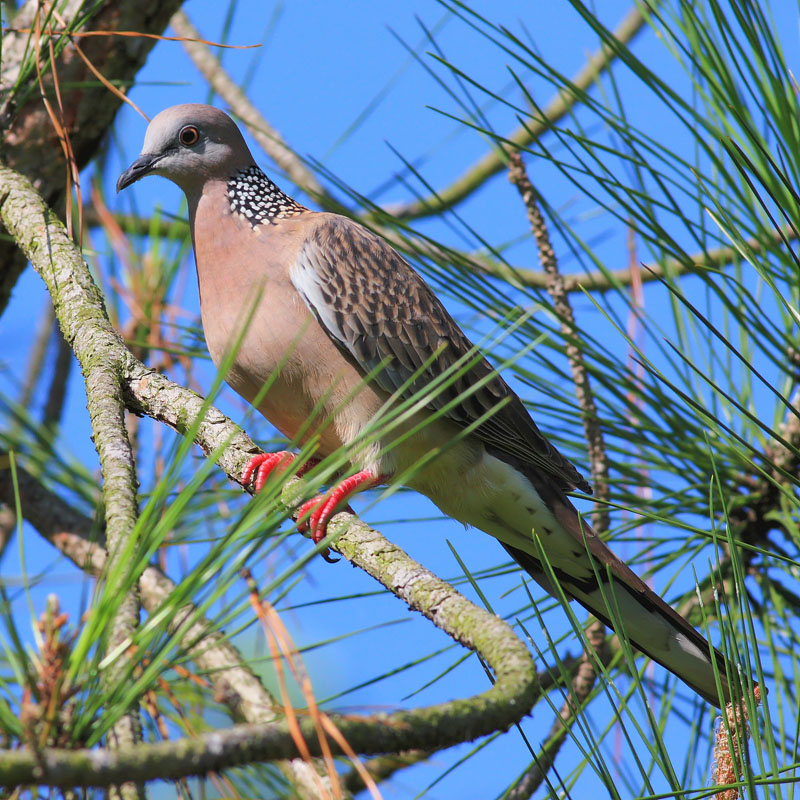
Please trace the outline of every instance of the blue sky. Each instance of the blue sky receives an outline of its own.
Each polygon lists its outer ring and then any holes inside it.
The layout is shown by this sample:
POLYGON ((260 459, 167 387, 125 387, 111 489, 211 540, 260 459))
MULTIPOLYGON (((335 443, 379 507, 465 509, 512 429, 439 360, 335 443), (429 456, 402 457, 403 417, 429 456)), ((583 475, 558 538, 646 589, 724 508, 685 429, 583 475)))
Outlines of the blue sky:
MULTIPOLYGON (((247 94, 296 151, 321 165, 361 193, 382 204, 407 201, 424 188, 410 175, 407 189, 391 179, 409 160, 432 187, 444 187, 488 150, 486 139, 447 115, 462 116, 459 107, 425 67, 445 76, 448 71, 426 51, 424 28, 437 29, 436 40, 446 60, 500 92, 513 80, 498 50, 449 14, 445 6, 430 2, 295 2, 280 6, 240 0, 226 40, 233 44, 263 44, 258 50, 225 50, 222 62, 237 80, 248 79, 247 94), (374 103, 371 113, 348 134, 351 125, 374 103), (403 43, 418 49, 422 65, 411 57, 403 43)), ((465 654, 445 636, 412 614, 397 599, 379 594, 368 600, 361 598, 288 610, 284 616, 298 644, 308 644, 376 624, 382 627, 312 651, 305 657, 319 698, 358 684, 440 648, 447 651, 394 678, 347 694, 331 704, 332 708, 366 710, 425 704, 485 690, 488 679, 474 656, 428 686, 465 654)), ((505 562, 504 552, 490 537, 438 518, 438 511, 421 498, 402 495, 367 510, 366 518, 438 575, 452 579, 462 574, 449 542, 472 571, 505 562)), ((504 2, 474 3, 472 8, 532 39, 539 51, 563 74, 573 75, 598 42, 567 3, 504 2)), ((463 224, 419 223, 420 232, 451 239, 454 245, 512 241, 526 231, 524 211, 502 173, 457 210, 463 224)), ((464 768, 456 769, 423 796, 430 798, 491 798, 528 764, 529 755, 521 734, 512 732, 489 745, 464 768)), ((130 96, 150 116, 175 103, 208 101, 208 88, 177 42, 158 43, 130 96)), ((627 262, 625 231, 600 214, 546 163, 533 160, 530 173, 551 204, 585 224, 588 234, 605 238, 599 250, 613 268, 627 262)), ((0 343, 8 370, 0 378, 3 393, 16 397, 15 381, 28 357, 29 339, 19 332, 31 330, 47 302, 38 277, 28 270, 15 290, 12 304, 0 322, 0 343)), ((344 562, 333 567, 318 560, 310 565, 308 580, 291 594, 292 605, 375 591, 373 581, 344 562)), ((116 209, 130 211, 130 197, 113 198, 111 188, 118 174, 139 151, 146 123, 128 107, 120 111, 103 181, 116 209)), ((98 462, 91 446, 82 380, 76 369, 70 382, 63 451, 95 470, 98 462)), ((430 763, 402 772, 385 790, 384 797, 413 798, 472 749, 466 745, 436 755, 430 763)), ((73 615, 81 605, 81 578, 65 565, 58 565, 45 584, 32 591, 34 607, 41 609, 46 592, 56 589, 73 615)), ((136 206, 142 213, 157 205, 169 213, 183 213, 180 190, 162 179, 150 178, 136 186, 136 206)), ((491 605, 507 613, 525 604, 518 578, 507 576, 482 583, 491 605)), ((222 4, 187 2, 185 9, 206 38, 220 40, 227 9, 222 4)), ((663 74, 678 76, 673 61, 646 30, 634 48, 663 74)), ((26 530, 24 548, 27 570, 36 574, 55 559, 54 551, 26 530)), ((634 119, 653 117, 661 112, 622 74, 626 106, 634 119)), ((523 729, 535 748, 547 733, 553 714, 542 704, 523 729)), ((517 125, 513 110, 494 104, 485 112, 497 131, 508 132, 517 125)), ((521 266, 536 267, 536 253, 529 239, 508 248, 508 258, 521 266)), ((628 3, 605 0, 600 6, 601 19, 613 27, 628 9, 628 3)), ((186 289, 182 302, 191 315, 198 312, 191 259, 186 259, 186 289)), ((244 419, 242 403, 226 392, 219 405, 238 422, 244 419)), ((544 104, 553 94, 542 78, 527 76, 534 96, 544 104)), ((286 191, 295 189, 274 170, 268 158, 254 146, 255 157, 286 191)), ((2 564, 6 574, 18 575, 22 565, 13 545, 2 564)), ((576 313, 603 318, 586 298, 575 297, 576 313)), ((450 306, 465 322, 481 326, 461 304, 450 306)), ((251 632, 241 644, 255 653, 264 650, 251 632)), ((790 19, 797 13, 786 3, 776 3, 776 12, 790 19)), ((546 647, 533 618, 527 628, 540 647, 546 647)), ((687 135, 665 115, 662 126, 674 126, 674 141, 687 135)), ((92 264, 102 271, 107 256, 103 252, 92 264)), ((213 375, 208 368, 199 374, 209 387, 213 375)), ((253 422, 250 432, 265 434, 266 426, 253 422)), ((304 548, 306 540, 294 539, 293 548, 304 548)), ((564 253, 564 269, 576 268, 564 253)))

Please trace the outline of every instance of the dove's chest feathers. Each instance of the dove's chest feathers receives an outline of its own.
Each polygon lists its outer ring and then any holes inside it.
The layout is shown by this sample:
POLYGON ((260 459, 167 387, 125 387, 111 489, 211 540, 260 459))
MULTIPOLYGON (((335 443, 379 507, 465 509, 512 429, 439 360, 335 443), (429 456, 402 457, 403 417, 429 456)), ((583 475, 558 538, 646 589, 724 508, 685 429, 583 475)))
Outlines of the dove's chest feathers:
POLYGON ((366 421, 373 418, 387 398, 379 388, 365 385, 362 374, 352 362, 344 358, 291 283, 289 271, 314 220, 312 211, 255 225, 231 208, 225 183, 208 184, 192 212, 192 227, 204 332, 211 358, 220 369, 229 365, 225 380, 244 398, 255 405, 285 436, 307 440, 312 434, 319 436, 320 453, 327 454, 354 440, 366 421))

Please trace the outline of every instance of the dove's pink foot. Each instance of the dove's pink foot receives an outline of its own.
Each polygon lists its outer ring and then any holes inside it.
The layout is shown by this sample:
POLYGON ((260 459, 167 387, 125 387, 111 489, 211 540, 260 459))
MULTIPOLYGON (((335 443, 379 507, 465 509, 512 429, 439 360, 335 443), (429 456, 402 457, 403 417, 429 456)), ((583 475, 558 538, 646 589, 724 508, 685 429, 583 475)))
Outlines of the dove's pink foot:
POLYGON ((376 475, 370 470, 362 470, 344 480, 334 487, 322 498, 313 498, 302 505, 298 512, 298 529, 302 531, 308 529, 314 542, 318 543, 325 537, 328 522, 335 512, 338 506, 355 493, 384 482, 387 476, 383 475, 376 475))
MULTIPOLYGON (((282 473, 293 463, 296 457, 293 453, 286 451, 279 451, 274 453, 263 453, 253 457, 248 464, 242 475, 241 483, 246 486, 255 474, 255 493, 260 492, 270 475, 278 468, 282 473)), ((308 459, 296 473, 298 477, 318 463, 318 459, 308 459)))

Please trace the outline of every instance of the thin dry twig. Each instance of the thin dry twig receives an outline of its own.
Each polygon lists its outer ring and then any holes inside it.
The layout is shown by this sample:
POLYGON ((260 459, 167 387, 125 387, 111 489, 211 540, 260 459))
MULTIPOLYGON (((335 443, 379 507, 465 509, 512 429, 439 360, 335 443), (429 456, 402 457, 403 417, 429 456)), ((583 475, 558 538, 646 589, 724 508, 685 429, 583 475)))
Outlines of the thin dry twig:
MULTIPOLYGON (((528 177, 520 154, 515 152, 509 155, 509 178, 517 187, 523 200, 539 250, 540 262, 548 278, 547 288, 553 300, 555 312, 561 321, 561 329, 566 341, 566 352, 570 365, 583 418, 585 436, 587 440, 596 500, 593 512, 593 525, 598 532, 607 532, 610 518, 607 502, 609 498, 608 463, 595 403, 582 353, 578 345, 573 314, 550 240, 545 220, 539 208, 535 190, 528 177)), ((746 709, 743 702, 740 710, 729 703, 726 708, 728 727, 721 725, 717 735, 715 781, 721 784, 733 783, 742 772, 741 747, 748 737, 746 709)), ((587 695, 596 677, 593 660, 587 659, 582 679, 587 695)), ((598 623, 593 627, 595 640, 601 647, 604 640, 604 627, 598 623)), ((737 788, 718 795, 719 800, 735 800, 739 796, 737 788)), ((568 700, 561 712, 562 719, 571 711, 568 700)), ((757 685, 754 690, 755 703, 760 702, 760 689, 757 685)), ((534 769, 539 771, 540 763, 534 769)))

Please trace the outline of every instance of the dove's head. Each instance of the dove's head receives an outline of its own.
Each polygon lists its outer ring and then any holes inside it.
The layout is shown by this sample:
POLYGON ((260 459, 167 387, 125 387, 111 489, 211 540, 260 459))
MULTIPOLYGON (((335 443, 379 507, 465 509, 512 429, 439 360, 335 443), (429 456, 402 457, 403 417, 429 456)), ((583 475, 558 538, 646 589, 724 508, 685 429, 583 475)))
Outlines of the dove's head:
POLYGON ((201 104, 184 104, 167 108, 154 117, 147 129, 141 154, 119 178, 116 187, 118 192, 148 174, 160 175, 173 181, 188 194, 193 194, 209 180, 226 180, 234 171, 253 165, 254 161, 238 127, 228 115, 216 108, 201 104))

